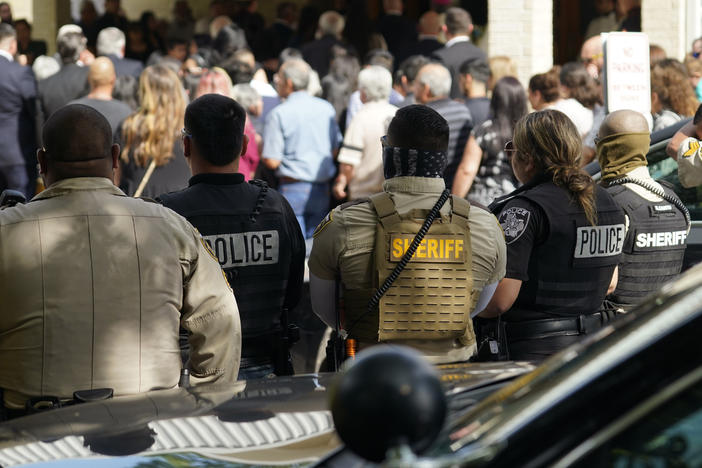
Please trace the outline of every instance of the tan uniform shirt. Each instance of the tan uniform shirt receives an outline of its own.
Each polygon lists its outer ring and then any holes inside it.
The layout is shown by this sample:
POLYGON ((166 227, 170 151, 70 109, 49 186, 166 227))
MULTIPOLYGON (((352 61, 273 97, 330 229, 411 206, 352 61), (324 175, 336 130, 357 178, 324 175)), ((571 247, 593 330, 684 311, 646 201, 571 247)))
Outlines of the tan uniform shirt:
POLYGON ((700 141, 695 138, 689 137, 682 142, 678 150, 678 175, 682 186, 686 188, 696 187, 702 185, 702 145, 700 141))
POLYGON ((389 124, 398 109, 387 102, 375 101, 366 103, 353 118, 345 134, 342 147, 337 158, 340 163, 348 164, 354 167, 354 176, 348 183, 349 199, 355 199, 366 197, 381 191, 384 180, 382 154, 382 147, 380 138, 386 134, 389 124))
POLYGON ((191 383, 235 381, 237 377, 241 350, 241 329, 236 302, 216 259, 209 254, 198 232, 181 216, 157 204, 127 197, 106 178, 74 178, 55 183, 28 203, 0 211, 0 385, 5 391, 5 403, 11 407, 21 406, 28 396, 51 395, 69 399, 75 390, 110 387, 119 395, 177 386, 180 374, 179 325, 190 331, 190 359, 191 383))
MULTIPOLYGON (((370 288, 372 284, 373 270, 372 253, 374 249, 377 220, 376 212, 369 203, 362 203, 342 209, 336 208, 317 230, 309 262, 309 271, 320 279, 333 280, 338 276, 348 289, 370 288)), ((504 277, 506 265, 506 250, 503 232, 495 217, 487 211, 472 205, 469 218, 472 252, 473 287, 476 299, 484 286, 497 282, 504 277)), ((392 197, 398 211, 401 215, 415 209, 431 209, 445 187, 443 179, 412 177, 397 177, 386 181, 383 187, 392 197)), ((410 345, 423 353, 433 362, 453 362, 466 360, 475 353, 475 346, 471 341, 470 331, 464 337, 454 340, 411 340, 393 343, 410 345)), ((448 214, 451 208, 448 200, 441 209, 441 214, 448 214)))

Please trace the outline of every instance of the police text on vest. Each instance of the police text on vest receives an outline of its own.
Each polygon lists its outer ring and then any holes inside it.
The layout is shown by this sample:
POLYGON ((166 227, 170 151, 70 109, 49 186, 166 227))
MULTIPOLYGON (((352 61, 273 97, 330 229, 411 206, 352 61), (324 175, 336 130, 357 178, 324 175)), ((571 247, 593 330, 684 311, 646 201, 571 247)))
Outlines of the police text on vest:
POLYGON ((626 232, 624 223, 615 225, 591 226, 577 227, 576 242, 574 254, 574 258, 585 258, 604 257, 618 255, 622 252, 624 240, 626 232))
POLYGON ((653 247, 672 247, 682 245, 684 244, 687 236, 687 231, 683 230, 681 231, 650 233, 639 233, 636 237, 636 246, 640 248, 653 247))
POLYGON ((227 268, 260 265, 277 264, 279 259, 279 235, 276 230, 258 231, 230 234, 223 234, 203 236, 214 252, 222 268, 227 268))

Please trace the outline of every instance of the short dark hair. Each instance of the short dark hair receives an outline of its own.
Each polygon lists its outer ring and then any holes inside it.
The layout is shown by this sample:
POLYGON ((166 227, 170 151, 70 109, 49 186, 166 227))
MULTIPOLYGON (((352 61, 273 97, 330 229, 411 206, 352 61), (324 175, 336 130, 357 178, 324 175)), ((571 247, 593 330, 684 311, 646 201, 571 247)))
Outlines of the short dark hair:
POLYGON ((79 59, 80 55, 85 49, 87 44, 87 40, 83 34, 79 32, 69 32, 64 34, 58 39, 57 48, 59 54, 64 64, 73 63, 79 59))
POLYGON ((244 83, 248 83, 253 79, 254 71, 249 64, 239 60, 238 60, 233 56, 220 63, 220 67, 226 71, 230 78, 233 85, 244 83))
POLYGON ((173 35, 171 35, 166 38, 166 48, 167 50, 171 50, 175 48, 175 47, 179 45, 183 45, 187 46, 189 42, 185 39, 181 37, 173 35))
POLYGON ((472 24, 472 19, 470 14, 464 9, 457 7, 452 7, 446 10, 445 19, 445 24, 448 32, 453 35, 466 34, 466 35, 470 32, 470 28, 472 24))
POLYGON ((43 144, 50 160, 60 162, 67 162, 71 163, 111 157, 111 147, 113 142, 111 126, 104 116, 99 112, 91 107, 79 104, 69 104, 60 108, 49 117, 42 129, 42 136, 43 144))
POLYGON ((476 81, 483 83, 487 83, 490 76, 490 70, 488 62, 482 58, 475 58, 467 60, 460 65, 459 73, 463 75, 469 74, 475 82, 476 81))
POLYGON ((416 78, 420 69, 431 61, 425 56, 421 55, 413 55, 402 61, 399 67, 398 71, 402 73, 406 77, 408 82, 412 83, 416 78))
POLYGON ((446 151, 448 147, 449 129, 446 119, 430 107, 423 105, 410 105, 398 109, 388 128, 388 138, 392 146, 432 151, 446 151))
POLYGON ((217 94, 206 94, 191 102, 186 109, 184 119, 185 129, 193 138, 192 142, 197 148, 201 157, 214 166, 223 166, 229 164, 238 158, 241 152, 246 118, 246 113, 242 106, 231 98, 217 94))

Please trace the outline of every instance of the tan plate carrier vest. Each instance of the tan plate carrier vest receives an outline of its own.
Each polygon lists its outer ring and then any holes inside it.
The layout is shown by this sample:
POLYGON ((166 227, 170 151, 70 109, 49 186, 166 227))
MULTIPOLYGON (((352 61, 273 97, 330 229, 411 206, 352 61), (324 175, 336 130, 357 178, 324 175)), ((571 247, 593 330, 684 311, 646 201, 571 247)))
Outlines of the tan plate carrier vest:
POLYGON ((368 304, 377 287, 384 282, 408 249, 430 210, 412 210, 400 217, 391 198, 386 192, 370 196, 370 200, 379 218, 376 234, 373 287, 368 289, 344 290, 345 308, 345 326, 352 326, 349 332, 350 336, 364 342, 419 339, 428 340, 457 338, 463 336, 468 328, 472 331, 470 313, 473 302, 471 295, 473 282, 471 269, 472 253, 468 220, 470 205, 465 199, 451 197, 451 214, 437 217, 408 264, 380 301, 379 312, 367 313, 368 304))

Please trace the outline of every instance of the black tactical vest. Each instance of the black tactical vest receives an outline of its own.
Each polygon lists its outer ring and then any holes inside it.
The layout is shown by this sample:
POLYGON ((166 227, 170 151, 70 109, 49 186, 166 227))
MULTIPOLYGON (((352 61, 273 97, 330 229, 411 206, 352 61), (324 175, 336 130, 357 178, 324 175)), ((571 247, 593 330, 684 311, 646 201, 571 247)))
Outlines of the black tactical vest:
POLYGON ((625 223, 624 214, 608 193, 600 187, 596 187, 595 194, 598 223, 595 227, 588 223, 584 211, 576 200, 572 199, 568 191, 547 181, 517 195, 541 207, 548 221, 548 233, 545 242, 533 247, 528 268, 529 280, 523 283, 514 306, 504 317, 509 320, 517 320, 574 316, 595 313, 603 302, 615 268, 619 262, 625 237, 625 223))
MULTIPOLYGON (((636 305, 648 294, 658 289, 664 283, 676 277, 681 270, 686 246, 687 224, 684 214, 670 202, 664 200, 657 202, 648 201, 622 185, 606 188, 629 218, 629 228, 624 245, 622 258, 619 265, 617 289, 609 298, 616 303, 627 306, 636 305)), ((664 186, 664 191, 670 196, 678 198, 672 190, 664 186)))
POLYGON ((186 190, 161 196, 162 203, 182 215, 198 229, 218 260, 233 290, 239 309, 244 340, 280 331, 280 318, 286 292, 291 260, 290 234, 286 232, 283 223, 284 213, 280 195, 264 186, 244 182, 231 185, 194 184, 186 190))

